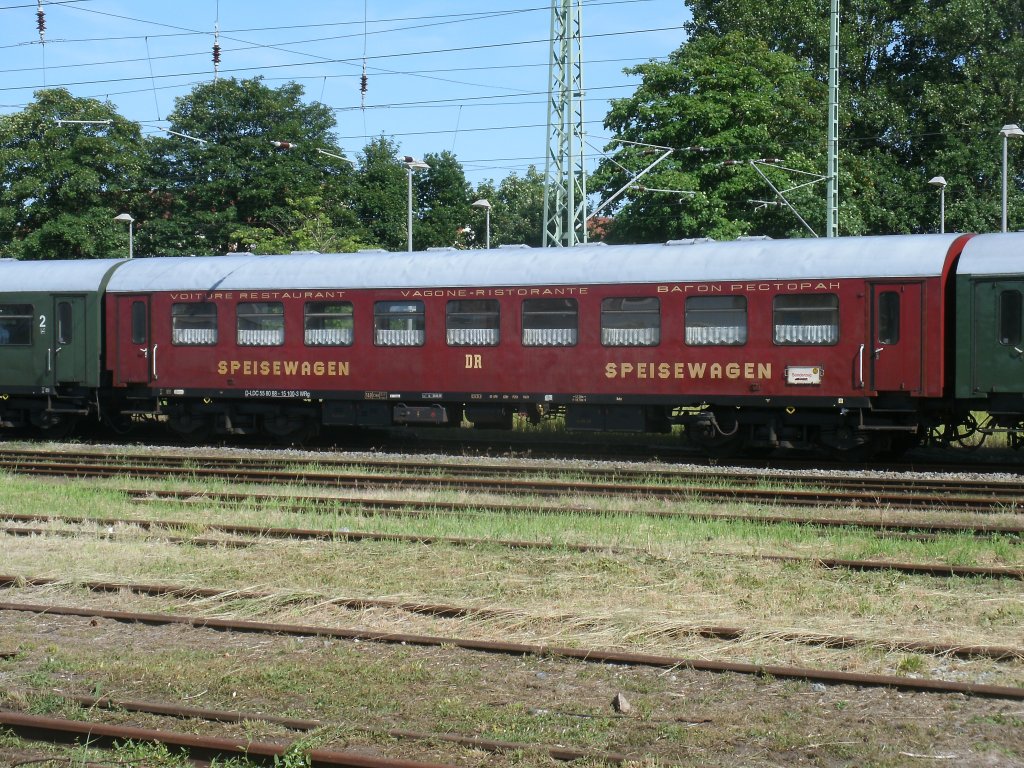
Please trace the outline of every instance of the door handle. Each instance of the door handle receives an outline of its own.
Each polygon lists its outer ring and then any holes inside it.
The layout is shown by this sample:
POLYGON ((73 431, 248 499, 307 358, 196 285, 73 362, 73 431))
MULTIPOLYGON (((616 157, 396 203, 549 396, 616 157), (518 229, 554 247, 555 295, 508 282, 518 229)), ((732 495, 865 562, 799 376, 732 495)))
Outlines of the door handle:
POLYGON ((144 347, 139 349, 140 354, 141 353, 144 358, 148 359, 149 355, 149 349, 146 347, 144 347))
POLYGON ((873 350, 873 358, 877 360, 879 358, 880 354, 884 349, 884 347, 880 347, 873 350))
POLYGON ((153 379, 156 380, 158 379, 157 370, 157 349, 158 345, 154 344, 152 348, 152 371, 153 379))

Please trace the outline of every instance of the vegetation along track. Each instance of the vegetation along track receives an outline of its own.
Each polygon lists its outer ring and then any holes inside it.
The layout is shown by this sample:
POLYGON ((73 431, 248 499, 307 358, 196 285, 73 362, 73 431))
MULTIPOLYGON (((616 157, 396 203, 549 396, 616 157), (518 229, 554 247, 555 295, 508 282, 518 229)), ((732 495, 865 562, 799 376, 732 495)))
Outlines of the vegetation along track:
MULTIPOLYGON (((251 539, 233 539, 192 536, 183 537, 163 536, 169 541, 197 546, 246 547, 264 538, 281 538, 347 541, 390 541, 423 544, 442 543, 451 546, 498 546, 516 549, 549 549, 582 552, 594 552, 646 554, 646 550, 636 547, 629 548, 595 544, 444 536, 365 531, 342 531, 269 528, 257 526, 239 526, 208 524, 204 527, 210 532, 256 537, 251 539)), ((856 559, 790 555, 719 553, 708 551, 706 556, 748 558, 787 563, 801 563, 828 569, 840 568, 859 571, 891 571, 914 575, 941 577, 980 577, 1024 580, 1024 568, 993 566, 978 566, 925 562, 901 562, 888 559, 856 559)), ((108 525, 109 529, 102 534, 106 538, 112 538, 114 526, 125 525, 151 530, 166 529, 189 529, 195 526, 184 522, 119 519, 92 520, 85 518, 51 516, 36 516, 36 522, 61 521, 80 524, 89 522, 108 525)), ((9 527, 0 527, 0 532, 13 536, 32 536, 55 535, 80 536, 80 531, 56 531, 40 528, 9 527)), ((0 513, 0 518, 26 520, 29 516, 0 513)))
MULTIPOLYGON (((394 609, 404 612, 446 618, 461 618, 471 616, 484 619, 520 617, 522 612, 466 605, 434 604, 383 599, 329 597, 322 594, 289 594, 252 590, 226 590, 183 585, 90 581, 75 584, 92 592, 120 593, 125 592, 148 596, 169 596, 184 600, 196 598, 225 601, 230 600, 313 602, 338 606, 351 610, 374 608, 394 609)), ((771 634, 779 640, 826 648, 883 647, 889 650, 969 658, 983 657, 999 661, 1024 659, 1024 646, 968 645, 960 643, 939 643, 929 640, 889 638, 886 642, 849 635, 776 631, 771 634)), ((686 634, 724 641, 741 641, 758 634, 755 630, 746 627, 715 625, 680 626, 670 632, 681 635, 686 634)), ((62 580, 49 578, 0 575, 0 590, 30 586, 67 585, 62 580)), ((551 618, 578 626, 588 619, 579 615, 564 615, 551 618)))
POLYGON ((569 647, 446 636, 435 636, 309 625, 299 625, 193 616, 107 610, 87 607, 0 602, 0 611, 36 613, 51 616, 79 617, 158 626, 172 625, 232 632, 270 634, 300 637, 314 637, 436 647, 449 647, 490 654, 552 657, 601 664, 721 672, 865 687, 882 687, 908 691, 946 693, 1024 701, 1024 688, 928 678, 921 678, 775 665, 720 661, 592 648, 569 647))
POLYGON ((596 496, 635 495, 666 499, 697 498, 809 506, 858 506, 941 509, 987 512, 1017 511, 1024 496, 1024 482, 961 478, 944 480, 856 475, 787 474, 775 480, 747 472, 670 470, 561 468, 551 466, 466 464, 409 461, 337 461, 311 460, 318 468, 314 470, 293 468, 297 461, 203 454, 113 455, 91 452, 53 452, 0 450, 0 469, 26 474, 85 477, 130 477, 164 479, 173 476, 236 481, 254 484, 298 484, 337 488, 369 487, 450 489, 547 496, 563 496, 581 492, 596 496), (553 474, 565 479, 547 479, 553 474))

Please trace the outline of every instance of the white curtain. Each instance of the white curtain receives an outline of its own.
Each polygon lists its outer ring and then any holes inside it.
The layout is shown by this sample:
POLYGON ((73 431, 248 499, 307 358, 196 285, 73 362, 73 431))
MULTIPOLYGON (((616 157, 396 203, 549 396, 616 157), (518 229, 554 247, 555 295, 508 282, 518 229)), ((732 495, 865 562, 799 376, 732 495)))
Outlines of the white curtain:
POLYGON ((719 345, 742 344, 747 341, 747 332, 745 326, 687 326, 685 338, 687 345, 719 345))
POLYGON ((389 330, 377 329, 375 333, 376 344, 383 346, 419 346, 424 343, 425 333, 423 330, 389 330))
POLYGON ((455 346, 490 346, 497 345, 499 341, 499 330, 495 328, 458 328, 447 330, 447 344, 455 346))
POLYGON ((282 344, 284 340, 284 330, 283 329, 238 329, 238 344, 249 346, 274 346, 282 344))
POLYGON ((305 329, 305 341, 306 345, 317 346, 344 346, 351 345, 353 340, 353 330, 350 328, 331 328, 327 329, 305 329))
POLYGON ((775 341, 782 343, 809 344, 832 344, 838 342, 838 327, 834 325, 775 325, 775 341))
POLYGON ((527 346, 571 346, 575 344, 577 339, 577 330, 572 328, 556 328, 552 329, 523 329, 523 344, 527 346))
POLYGON ((613 328, 602 328, 602 344, 606 346, 653 346, 658 344, 660 339, 660 329, 656 328, 623 329, 613 328))
POLYGON ((179 329, 175 328, 172 333, 172 340, 174 344, 195 345, 215 344, 217 340, 217 333, 216 329, 210 328, 179 329))

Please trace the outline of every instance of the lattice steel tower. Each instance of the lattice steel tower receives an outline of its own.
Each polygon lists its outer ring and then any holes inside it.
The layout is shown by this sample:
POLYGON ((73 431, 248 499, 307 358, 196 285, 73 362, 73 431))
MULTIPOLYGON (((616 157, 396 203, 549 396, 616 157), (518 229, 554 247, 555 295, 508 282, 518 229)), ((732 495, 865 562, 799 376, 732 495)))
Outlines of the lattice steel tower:
POLYGON ((572 246, 586 241, 586 172, 584 166, 584 139, 581 28, 581 0, 552 0, 549 74, 548 134, 549 138, 545 172, 544 223, 543 246, 572 246))

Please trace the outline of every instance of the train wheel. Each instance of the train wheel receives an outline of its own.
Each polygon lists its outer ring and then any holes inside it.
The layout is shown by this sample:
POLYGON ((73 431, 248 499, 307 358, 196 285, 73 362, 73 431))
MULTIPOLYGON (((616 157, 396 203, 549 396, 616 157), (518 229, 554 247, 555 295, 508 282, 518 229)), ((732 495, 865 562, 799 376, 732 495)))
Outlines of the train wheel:
POLYGON ((32 431, 36 436, 45 440, 62 440, 66 438, 73 432, 77 419, 70 416, 60 416, 52 414, 42 413, 32 417, 32 431))
POLYGON ((933 432, 933 436, 943 447, 957 446, 970 450, 978 449, 984 442, 988 434, 982 430, 973 414, 967 413, 958 423, 948 423, 936 428, 933 432))
POLYGON ((713 458, 723 459, 733 457, 739 454, 746 444, 746 435, 735 413, 727 411, 705 412, 705 417, 687 428, 686 434, 691 442, 703 453, 713 458))
POLYGON ((184 414, 170 417, 167 423, 168 428, 180 442, 191 445, 202 444, 209 441, 213 433, 213 423, 208 419, 196 417, 190 414, 184 414))
POLYGON ((862 463, 875 458, 882 447, 877 437, 848 426, 838 426, 840 427, 822 428, 817 441, 829 456, 838 461, 850 463, 862 463))
POLYGON ((883 449, 879 453, 879 458, 887 460, 895 460, 899 459, 907 452, 917 447, 921 444, 922 438, 919 433, 913 433, 907 432, 896 434, 890 437, 888 447, 883 449))
POLYGON ((266 416, 262 422, 263 432, 277 444, 283 446, 300 446, 312 439, 318 433, 317 426, 312 420, 291 418, 279 416, 266 416))

